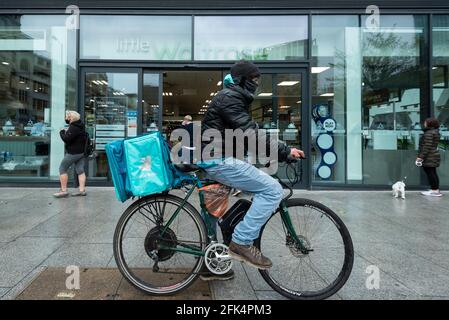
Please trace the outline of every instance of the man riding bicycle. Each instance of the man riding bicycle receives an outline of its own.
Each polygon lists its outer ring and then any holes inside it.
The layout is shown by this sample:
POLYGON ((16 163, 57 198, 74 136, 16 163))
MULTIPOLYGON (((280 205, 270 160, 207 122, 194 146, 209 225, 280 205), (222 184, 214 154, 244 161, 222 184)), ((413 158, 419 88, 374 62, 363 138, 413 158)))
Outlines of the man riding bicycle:
MULTIPOLYGON (((253 245, 253 241, 258 238, 262 227, 277 208, 283 197, 283 188, 276 179, 249 163, 236 158, 235 154, 231 157, 220 157, 213 166, 206 167, 205 170, 211 179, 236 189, 249 192, 253 194, 252 204, 244 218, 235 228, 229 248, 230 254, 234 259, 245 262, 250 265, 260 269, 269 269, 272 265, 270 259, 266 257, 253 245)), ((230 129, 234 130, 239 129, 244 131, 252 130, 257 134, 258 125, 252 120, 249 110, 261 76, 259 69, 252 63, 248 61, 239 61, 231 69, 231 73, 225 79, 225 88, 218 93, 212 100, 202 122, 201 129, 202 134, 209 129, 215 129, 221 133, 222 141, 213 140, 214 145, 221 143, 225 150, 225 130, 230 129)), ((304 151, 289 147, 282 142, 271 138, 267 140, 267 146, 276 144, 279 161, 285 161, 289 156, 295 158, 304 157, 304 151)), ((202 141, 202 148, 203 152, 212 141, 202 141)), ((225 274, 221 279, 226 280, 233 277, 225 274)))

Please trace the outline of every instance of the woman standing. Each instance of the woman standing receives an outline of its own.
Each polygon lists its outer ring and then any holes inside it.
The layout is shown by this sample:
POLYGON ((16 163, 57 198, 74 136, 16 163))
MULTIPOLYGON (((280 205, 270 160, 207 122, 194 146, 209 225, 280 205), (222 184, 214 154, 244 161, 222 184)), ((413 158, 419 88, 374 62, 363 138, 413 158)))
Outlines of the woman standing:
POLYGON ((424 170, 428 178, 431 190, 420 193, 426 196, 441 197, 442 195, 439 190, 439 178, 435 169, 440 166, 440 155, 438 149, 438 145, 440 140, 439 127, 439 121, 434 118, 427 118, 424 123, 424 134, 420 140, 417 162, 417 164, 421 163, 424 170))
POLYGON ((74 111, 66 111, 66 115, 65 120, 69 127, 60 131, 60 138, 64 141, 65 145, 66 154, 61 163, 59 170, 60 176, 61 190, 53 195, 57 198, 67 197, 69 195, 67 191, 68 176, 67 171, 74 163, 76 172, 78 176, 79 184, 79 192, 72 194, 72 196, 85 196, 86 194, 85 190, 86 176, 84 172, 85 160, 86 137, 85 125, 81 122, 79 113, 74 111))

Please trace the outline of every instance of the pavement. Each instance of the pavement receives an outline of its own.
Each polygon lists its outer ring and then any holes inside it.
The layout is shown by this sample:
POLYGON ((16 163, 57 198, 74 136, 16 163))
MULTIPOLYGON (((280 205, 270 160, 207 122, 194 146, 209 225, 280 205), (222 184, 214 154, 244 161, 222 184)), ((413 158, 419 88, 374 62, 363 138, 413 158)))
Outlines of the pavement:
MULTIPOLYGON (((449 193, 441 198, 426 198, 415 192, 407 192, 406 200, 394 199, 388 191, 313 191, 295 190, 295 196, 313 199, 321 202, 334 210, 345 222, 353 239, 355 254, 353 271, 347 283, 332 299, 449 299, 449 193), (372 285, 372 270, 378 270, 378 286, 372 285)), ((116 200, 113 188, 89 188, 87 197, 76 197, 64 199, 55 199, 51 196, 55 189, 37 188, 0 188, 0 299, 16 299, 38 279, 43 279, 45 270, 63 270, 71 264, 86 269, 117 270, 113 256, 112 245, 114 228, 122 212, 132 202, 128 201, 123 204, 116 200)), ((276 299, 284 299, 264 282, 257 270, 240 263, 234 263, 235 279, 228 281, 210 283, 211 297, 215 299, 276 299)), ((48 282, 59 277, 47 276, 48 282)), ((194 204, 198 205, 198 200, 193 198, 194 204)), ((114 272, 114 277, 121 277, 114 272)))

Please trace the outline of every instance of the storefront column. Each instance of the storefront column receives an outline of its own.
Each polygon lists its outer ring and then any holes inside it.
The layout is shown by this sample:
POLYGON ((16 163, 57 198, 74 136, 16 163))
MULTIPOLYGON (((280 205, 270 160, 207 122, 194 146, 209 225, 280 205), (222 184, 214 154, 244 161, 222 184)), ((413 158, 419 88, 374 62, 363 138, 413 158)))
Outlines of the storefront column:
POLYGON ((59 130, 64 127, 65 114, 66 84, 67 62, 67 29, 64 27, 53 27, 51 33, 51 101, 50 114, 51 128, 50 161, 50 179, 58 179, 59 173, 59 166, 64 156, 64 144, 59 135, 59 130))
POLYGON ((346 88, 347 106, 346 115, 347 133, 346 138, 347 152, 346 156, 347 166, 347 177, 348 183, 355 183, 362 182, 363 178, 362 165, 362 107, 361 103, 362 85, 362 70, 361 45, 360 28, 346 28, 345 33, 346 81, 347 79, 346 88))

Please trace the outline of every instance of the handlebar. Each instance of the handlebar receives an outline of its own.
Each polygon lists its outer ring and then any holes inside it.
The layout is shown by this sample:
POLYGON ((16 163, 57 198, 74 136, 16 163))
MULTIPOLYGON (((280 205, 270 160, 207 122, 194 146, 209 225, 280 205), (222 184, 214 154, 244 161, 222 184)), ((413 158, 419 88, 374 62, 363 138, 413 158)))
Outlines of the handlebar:
MULTIPOLYGON (((295 168, 294 164, 295 164, 300 160, 306 159, 306 157, 302 157, 298 158, 288 155, 286 161, 285 159, 286 167, 286 176, 289 181, 290 185, 282 181, 277 174, 273 175, 283 187, 284 188, 289 190, 289 194, 283 199, 285 200, 289 199, 293 194, 293 187, 296 183, 300 181, 302 174, 302 166, 298 174, 297 168, 295 168), (292 178, 289 177, 288 170, 290 168, 292 168, 294 173, 292 178)), ((265 167, 269 167, 271 162, 270 160, 265 166, 265 167)))

